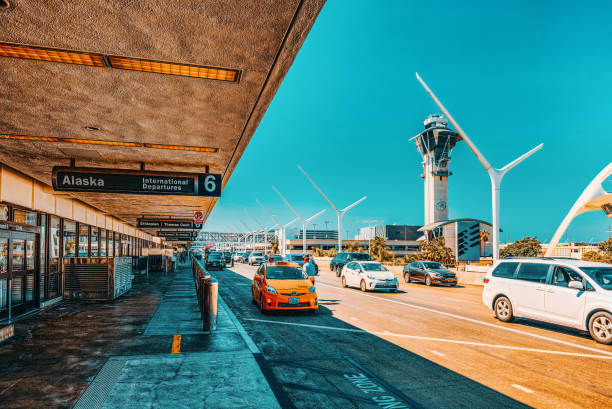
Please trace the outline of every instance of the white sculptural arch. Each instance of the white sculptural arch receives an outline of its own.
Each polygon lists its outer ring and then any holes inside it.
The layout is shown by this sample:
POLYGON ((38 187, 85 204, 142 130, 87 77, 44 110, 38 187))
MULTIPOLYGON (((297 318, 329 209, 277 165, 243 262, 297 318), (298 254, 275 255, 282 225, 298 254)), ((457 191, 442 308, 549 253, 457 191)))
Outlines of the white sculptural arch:
POLYGON ((597 175, 585 189, 579 197, 561 223, 548 246, 545 256, 550 257, 562 236, 565 232, 574 218, 583 213, 596 210, 604 210, 609 217, 612 218, 612 193, 608 193, 601 184, 612 174, 612 161, 597 175))

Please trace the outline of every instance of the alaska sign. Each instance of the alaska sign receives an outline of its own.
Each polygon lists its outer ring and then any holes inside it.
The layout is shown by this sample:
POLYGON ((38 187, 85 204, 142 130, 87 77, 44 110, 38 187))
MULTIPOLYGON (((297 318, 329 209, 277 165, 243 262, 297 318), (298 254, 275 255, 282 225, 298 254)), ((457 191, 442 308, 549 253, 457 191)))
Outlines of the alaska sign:
POLYGON ((151 195, 170 195, 219 197, 221 193, 221 174, 174 173, 164 172, 91 168, 53 167, 52 182, 54 190, 59 191, 109 193, 117 193, 151 195))
POLYGON ((168 228, 188 230, 197 230, 202 228, 202 224, 194 223, 193 220, 187 219, 146 219, 142 218, 137 220, 137 228, 168 228))

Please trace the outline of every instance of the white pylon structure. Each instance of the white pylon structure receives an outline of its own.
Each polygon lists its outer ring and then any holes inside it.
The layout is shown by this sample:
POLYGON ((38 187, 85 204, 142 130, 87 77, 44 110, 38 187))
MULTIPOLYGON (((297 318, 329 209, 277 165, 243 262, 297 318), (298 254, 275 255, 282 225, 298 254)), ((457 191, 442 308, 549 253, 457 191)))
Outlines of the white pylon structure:
POLYGON ((264 252, 267 256, 268 250, 268 232, 272 229, 276 228, 279 224, 276 224, 266 229, 259 221, 260 220, 256 219, 245 207, 245 212, 254 220, 257 225, 259 225, 264 235, 264 252))
POLYGON ((245 227, 247 230, 247 234, 250 234, 251 236, 251 251, 255 251, 255 235, 256 231, 255 230, 251 231, 248 226, 244 221, 240 220, 239 220, 245 227))
POLYGON ((500 198, 501 182, 505 174, 512 168, 543 147, 542 143, 503 167, 498 169, 493 167, 475 145, 448 111, 442 104, 420 76, 416 72, 416 77, 437 105, 442 111, 463 139, 485 168, 490 176, 492 192, 492 237, 493 261, 499 260, 499 239, 500 223, 499 219, 500 211, 500 198))
POLYGON ((574 218, 579 215, 588 211, 603 210, 609 218, 612 218, 612 193, 607 192, 601 184, 612 174, 612 161, 592 180, 579 197, 565 217, 555 233, 546 250, 545 256, 551 257, 556 246, 574 218))
POLYGON ((281 233, 280 235, 281 247, 281 254, 284 258, 286 255, 286 228, 300 219, 296 218, 284 225, 279 222, 268 209, 264 207, 262 203, 256 198, 257 203, 264 209, 277 225, 279 225, 281 233))
POLYGON ((302 223, 302 247, 304 255, 308 254, 306 246, 306 234, 307 224, 323 213, 325 212, 325 208, 307 219, 303 219, 291 205, 273 185, 272 187, 281 198, 298 218, 302 223))
POLYGON ((362 197, 362 198, 348 206, 343 209, 338 209, 316 184, 304 170, 298 164, 298 169, 302 172, 311 183, 319 192, 335 211, 337 215, 338 225, 338 253, 342 251, 342 219, 345 213, 352 208, 363 201, 368 197, 366 196, 362 197))

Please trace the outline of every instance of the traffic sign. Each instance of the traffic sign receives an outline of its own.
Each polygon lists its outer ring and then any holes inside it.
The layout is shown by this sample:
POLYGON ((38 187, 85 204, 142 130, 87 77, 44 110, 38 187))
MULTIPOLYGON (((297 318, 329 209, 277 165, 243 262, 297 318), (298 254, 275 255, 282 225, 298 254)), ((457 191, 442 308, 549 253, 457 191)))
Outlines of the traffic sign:
POLYGON ((194 218, 193 220, 194 224, 202 224, 203 222, 204 216, 202 211, 195 211, 194 214, 194 218))

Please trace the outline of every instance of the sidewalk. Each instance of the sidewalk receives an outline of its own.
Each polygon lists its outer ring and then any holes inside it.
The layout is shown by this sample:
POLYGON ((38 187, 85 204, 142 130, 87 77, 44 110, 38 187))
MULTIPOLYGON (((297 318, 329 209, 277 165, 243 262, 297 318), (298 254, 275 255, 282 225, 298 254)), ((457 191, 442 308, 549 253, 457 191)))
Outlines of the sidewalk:
POLYGON ((143 349, 142 355, 114 356, 108 359, 75 405, 76 409, 115 408, 281 408, 276 399, 254 356, 257 349, 225 303, 219 298, 218 327, 210 336, 203 333, 193 281, 189 264, 178 265, 178 271, 142 336, 147 337, 167 336, 173 338, 176 351, 176 335, 180 335, 179 353, 150 353, 143 349))

